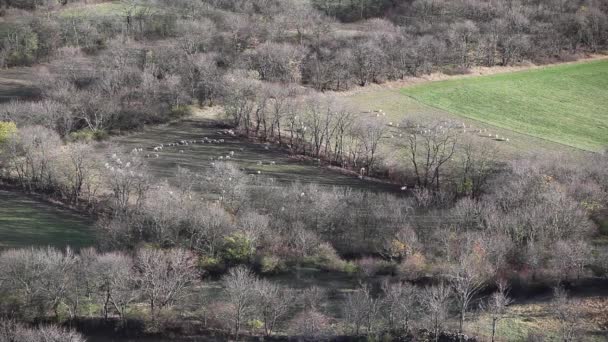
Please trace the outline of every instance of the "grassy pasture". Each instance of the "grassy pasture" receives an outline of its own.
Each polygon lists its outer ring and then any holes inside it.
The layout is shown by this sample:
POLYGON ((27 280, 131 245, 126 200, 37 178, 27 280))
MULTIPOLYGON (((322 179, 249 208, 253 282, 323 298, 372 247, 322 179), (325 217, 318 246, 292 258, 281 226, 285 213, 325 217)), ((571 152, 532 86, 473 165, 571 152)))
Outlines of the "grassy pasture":
POLYGON ((260 143, 255 143, 236 137, 219 134, 220 129, 216 128, 212 119, 190 118, 169 124, 149 127, 143 132, 117 138, 112 141, 127 151, 137 148, 143 148, 145 154, 151 154, 158 153, 158 159, 152 156, 148 159, 150 172, 158 178, 171 180, 175 175, 178 165, 196 172, 203 172, 211 167, 213 160, 230 155, 231 150, 235 153, 230 160, 249 174, 259 175, 273 178, 280 182, 288 182, 315 183, 325 187, 338 186, 383 191, 400 191, 398 186, 377 182, 362 180, 355 176, 341 173, 319 165, 318 161, 296 159, 291 157, 287 151, 275 145, 260 143), (154 153, 151 149, 155 146, 183 140, 200 140, 204 137, 211 139, 224 139, 225 143, 217 144, 191 144, 187 146, 166 147, 161 151, 154 153))
POLYGON ((28 67, 17 67, 0 71, 0 102, 7 102, 16 99, 27 99, 34 98, 40 95, 40 89, 35 84, 38 71, 36 68, 28 67))
POLYGON ((0 249, 5 248, 32 246, 44 246, 51 245, 59 248, 70 246, 76 249, 94 244, 94 235, 92 231, 92 221, 66 210, 47 204, 17 193, 0 190, 0 249))
POLYGON ((399 92, 423 104, 446 112, 500 128, 588 151, 597 151, 608 145, 608 59, 591 62, 568 64, 518 72, 479 77, 468 77, 428 83, 403 89, 399 92))

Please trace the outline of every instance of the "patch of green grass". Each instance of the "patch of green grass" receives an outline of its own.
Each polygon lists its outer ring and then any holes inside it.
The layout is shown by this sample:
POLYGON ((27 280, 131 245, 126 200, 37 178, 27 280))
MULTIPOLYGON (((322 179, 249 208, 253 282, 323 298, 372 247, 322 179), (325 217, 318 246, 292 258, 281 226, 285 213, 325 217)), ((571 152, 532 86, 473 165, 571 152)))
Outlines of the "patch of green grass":
POLYGON ((597 151, 608 145, 608 60, 570 64, 498 75, 465 78, 429 83, 402 89, 401 93, 411 97, 423 103, 457 115, 502 128, 589 151, 597 151))
POLYGON ((15 248, 29 246, 45 246, 49 245, 61 248, 69 246, 75 249, 94 245, 94 235, 92 229, 92 221, 63 209, 37 201, 24 195, 6 191, 0 191, 0 248, 15 248))

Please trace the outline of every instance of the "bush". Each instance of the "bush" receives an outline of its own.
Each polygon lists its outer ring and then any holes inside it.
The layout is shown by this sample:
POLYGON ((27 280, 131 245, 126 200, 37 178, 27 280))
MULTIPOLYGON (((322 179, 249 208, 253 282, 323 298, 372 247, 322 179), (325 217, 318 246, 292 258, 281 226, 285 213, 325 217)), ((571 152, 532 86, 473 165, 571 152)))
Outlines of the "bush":
POLYGON ((79 142, 77 141, 83 142, 100 141, 106 139, 108 136, 107 132, 99 130, 95 131, 88 129, 84 129, 82 130, 76 131, 69 134, 69 140, 75 142, 79 142))
POLYGON ((356 273, 358 269, 357 265, 353 263, 347 262, 340 258, 335 249, 329 243, 322 243, 318 247, 313 256, 305 258, 305 263, 312 267, 318 268, 324 271, 337 272, 356 273))
POLYGON ((258 268, 260 273, 265 274, 273 274, 280 273, 286 270, 286 266, 284 261, 277 256, 273 255, 269 255, 267 256, 265 255, 258 258, 257 263, 258 268))
POLYGON ((15 123, 13 122, 8 122, 0 121, 0 145, 7 141, 11 136, 17 132, 17 128, 15 123))
POLYGON ((401 276, 408 280, 414 280, 419 278, 423 275, 426 268, 426 260, 424 256, 420 253, 414 253, 403 262, 399 265, 398 272, 401 276))
POLYGON ((224 262, 220 259, 206 256, 201 256, 198 261, 198 266, 202 271, 213 274, 220 274, 225 272, 226 266, 224 262))
POLYGON ((227 265, 232 265, 245 264, 250 262, 255 250, 254 246, 253 241, 241 233, 234 233, 224 238, 224 244, 222 248, 221 254, 223 259, 227 265))
POLYGON ((385 275, 390 275, 396 273, 396 266, 395 264, 385 260, 369 257, 358 259, 356 263, 359 270, 362 273, 366 276, 385 275))

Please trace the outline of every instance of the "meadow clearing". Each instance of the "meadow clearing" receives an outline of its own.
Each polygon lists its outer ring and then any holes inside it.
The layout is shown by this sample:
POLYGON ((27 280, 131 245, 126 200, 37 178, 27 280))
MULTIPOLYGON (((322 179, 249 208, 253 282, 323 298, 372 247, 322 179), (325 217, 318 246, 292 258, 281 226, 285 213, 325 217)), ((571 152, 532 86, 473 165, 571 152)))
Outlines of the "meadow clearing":
POLYGON ((12 247, 16 248, 26 246, 45 246, 50 245, 62 248, 68 246, 76 249, 94 245, 95 236, 92 230, 93 222, 82 216, 61 208, 42 202, 30 197, 14 192, 0 190, 0 249, 12 247))
POLYGON ((398 192, 400 186, 377 181, 369 180, 328 168, 315 159, 291 156, 284 148, 271 144, 253 142, 239 137, 226 134, 224 129, 218 128, 216 120, 194 116, 168 124, 148 127, 142 132, 114 138, 111 143, 127 151, 137 148, 143 148, 152 175, 160 179, 174 179, 178 165, 194 172, 204 172, 212 167, 212 162, 225 161, 234 163, 246 173, 274 179, 283 184, 288 184, 292 182, 314 183, 324 187, 338 186, 379 191, 398 192), (166 146, 170 143, 178 142, 182 140, 195 140, 199 143, 176 146, 166 146), (200 143, 205 137, 211 140, 224 140, 220 143, 200 143), (151 149, 161 144, 165 146, 162 150, 155 152, 151 149))

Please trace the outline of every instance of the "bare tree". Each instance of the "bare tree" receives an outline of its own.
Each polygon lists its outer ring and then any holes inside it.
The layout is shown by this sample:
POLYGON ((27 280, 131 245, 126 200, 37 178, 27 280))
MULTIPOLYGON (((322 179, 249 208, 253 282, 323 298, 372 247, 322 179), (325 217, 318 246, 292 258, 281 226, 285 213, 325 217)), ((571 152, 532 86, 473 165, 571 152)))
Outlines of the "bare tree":
POLYGON ((361 117, 356 123, 354 129, 355 133, 358 137, 361 144, 365 161, 364 163, 366 175, 372 175, 377 161, 377 153, 382 139, 385 138, 385 134, 387 133, 388 127, 386 120, 382 117, 375 118, 365 117, 361 117))
POLYGON ((264 324, 264 331, 267 336, 270 336, 273 332, 277 324, 280 323, 294 306, 295 295, 292 290, 281 286, 264 279, 256 281, 255 287, 257 298, 257 306, 261 311, 264 324))
POLYGON ((562 339, 565 342, 573 341, 577 335, 577 331, 580 326, 582 313, 581 311, 582 307, 580 301, 569 297, 566 291, 563 287, 556 287, 554 290, 554 294, 551 306, 551 311, 560 324, 560 331, 562 339))
POLYGON ((388 321, 388 326, 390 330, 398 329, 407 334, 410 330, 410 322, 419 312, 419 292, 417 287, 406 282, 401 282, 394 284, 389 284, 387 281, 382 284, 384 295, 382 302, 382 310, 388 321))
POLYGON ((448 276, 452 288, 459 305, 459 331, 462 332, 466 314, 471 302, 476 294, 482 289, 486 282, 488 271, 485 262, 477 255, 466 250, 463 250, 455 264, 451 269, 448 276))
POLYGON ((91 266, 92 270, 91 275, 96 286, 102 305, 105 319, 107 320, 111 305, 121 319, 125 320, 125 314, 128 307, 137 297, 139 293, 137 289, 137 276, 134 275, 135 269, 134 263, 131 257, 122 253, 116 252, 99 255, 91 266))
POLYGON ((492 294, 485 305, 482 305, 482 309, 490 316, 492 328, 491 341, 494 342, 498 324, 500 320, 504 319, 506 316, 506 312, 507 308, 513 301, 508 294, 508 286, 506 281, 502 280, 497 282, 498 290, 492 294))
POLYGON ((483 144, 479 147, 475 147, 473 144, 469 143, 462 148, 460 174, 461 180, 459 186, 459 191, 474 198, 478 198, 481 194, 489 178, 496 169, 497 165, 496 157, 497 153, 496 149, 487 144, 483 144))
POLYGON ((16 175, 19 182, 23 187, 29 190, 50 190, 55 183, 54 164, 59 148, 62 144, 59 136, 53 131, 42 126, 28 126, 20 129, 5 142, 2 156, 5 160, 8 169, 16 175))
POLYGON ((142 157, 136 151, 129 154, 112 153, 105 163, 105 180, 111 190, 113 195, 114 209, 119 213, 124 214, 129 211, 131 205, 135 208, 140 208, 144 201, 146 192, 148 191, 150 185, 146 169, 146 165, 142 157))
POLYGON ((64 156, 63 166, 64 166, 63 172, 59 176, 65 177, 63 182, 68 198, 74 203, 78 201, 84 196, 86 201, 90 202, 95 193, 97 188, 96 179, 96 170, 97 164, 92 146, 85 143, 74 143, 66 146, 63 151, 62 156, 64 156))
POLYGON ((152 316, 154 319, 158 311, 189 295, 188 288, 196 281, 197 277, 195 270, 195 261, 193 255, 188 251, 181 249, 173 249, 166 251, 155 249, 140 249, 138 252, 135 267, 138 271, 138 281, 143 296, 149 303, 152 316))
POLYGON ((227 296, 228 301, 231 305, 230 320, 233 326, 235 338, 238 340, 242 325, 255 309, 255 286, 258 281, 248 268, 240 266, 230 270, 228 274, 222 280, 227 296))
POLYGON ((347 322, 354 326, 354 332, 357 337, 360 334, 361 328, 365 327, 367 334, 372 334, 376 325, 381 302, 377 299, 372 297, 370 290, 367 286, 362 286, 361 288, 354 292, 347 295, 344 307, 344 312, 347 322))
POLYGON ((81 334, 75 331, 66 329, 53 325, 41 325, 37 327, 28 327, 9 320, 0 320, 0 341, 7 342, 15 341, 28 342, 46 342, 50 341, 73 342, 85 342, 86 340, 81 334))
POLYGON ((442 282, 437 285, 426 287, 421 293, 421 302, 429 317, 435 341, 439 341, 439 333, 448 316, 449 304, 450 298, 452 293, 450 287, 443 282, 442 282))
POLYGON ((440 180, 442 176, 443 166, 452 159, 456 149, 457 139, 457 131, 452 124, 445 122, 440 122, 427 127, 418 127, 409 129, 409 135, 404 146, 407 152, 407 158, 412 165, 416 179, 417 185, 424 188, 433 188, 438 191, 441 185, 440 180))

